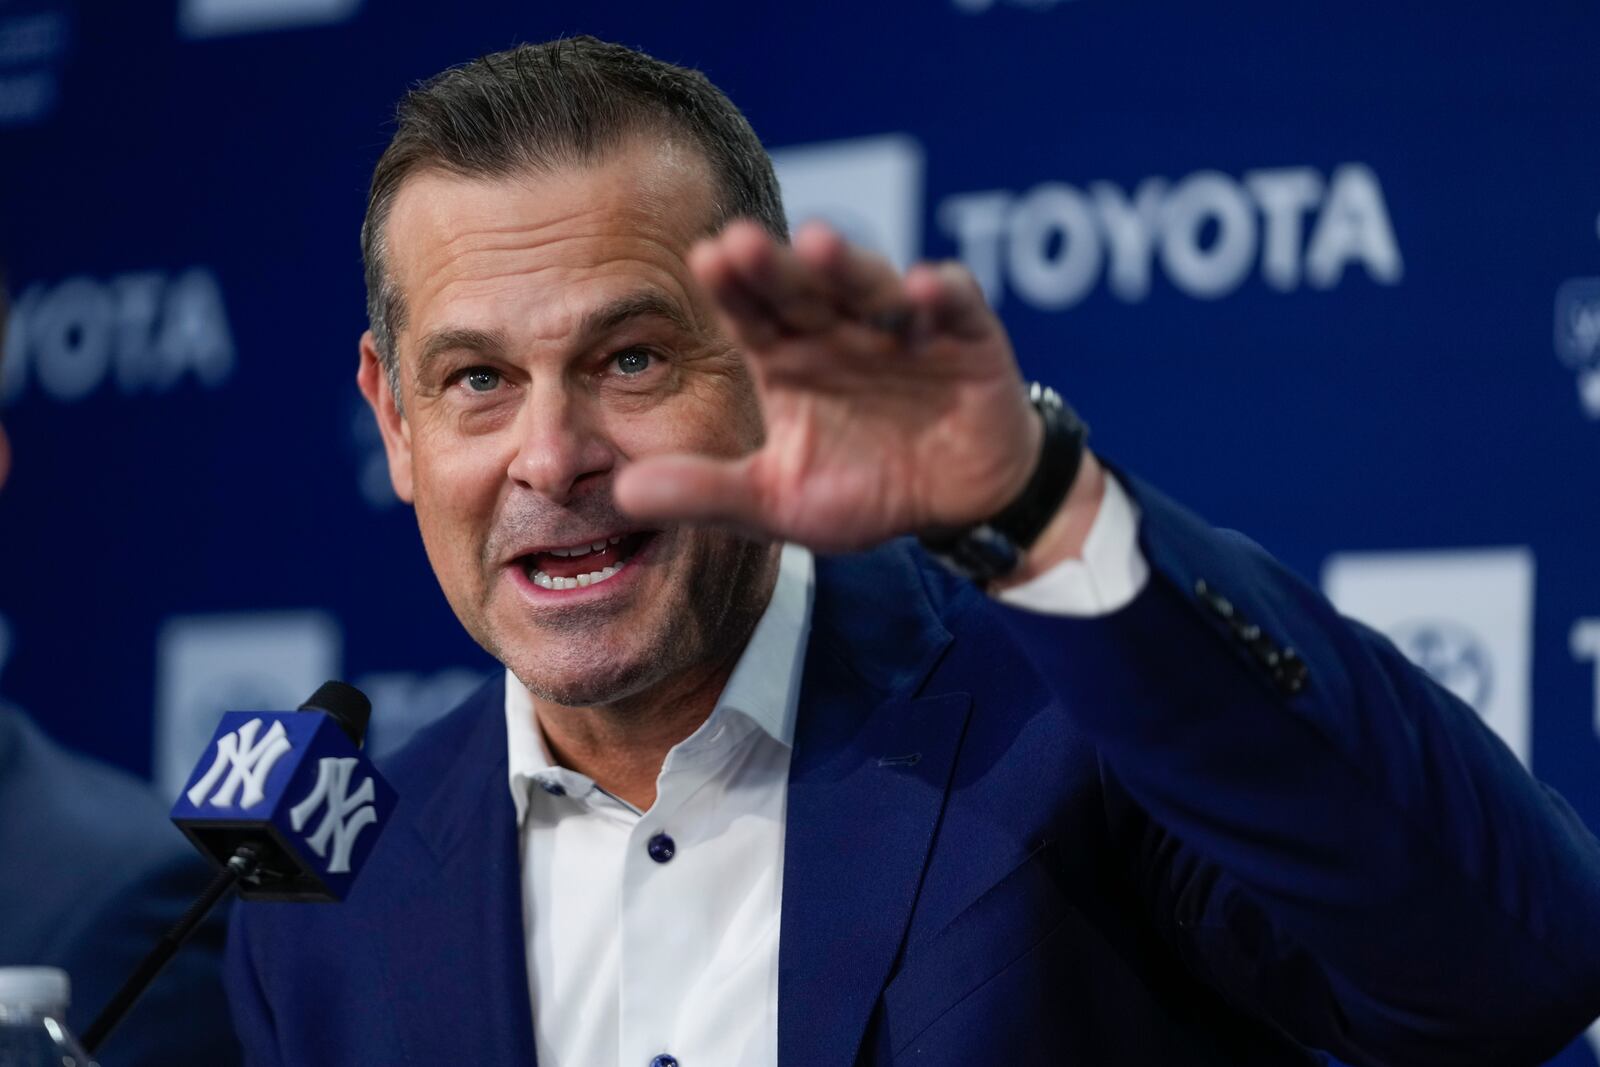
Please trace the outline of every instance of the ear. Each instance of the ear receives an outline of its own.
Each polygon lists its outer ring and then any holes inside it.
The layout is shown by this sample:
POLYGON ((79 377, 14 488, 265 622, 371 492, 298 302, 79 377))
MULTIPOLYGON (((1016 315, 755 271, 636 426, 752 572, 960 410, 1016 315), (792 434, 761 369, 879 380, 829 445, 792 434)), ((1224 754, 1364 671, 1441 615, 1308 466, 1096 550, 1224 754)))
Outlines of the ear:
POLYGON ((371 332, 363 332, 360 342, 360 363, 357 376, 358 386, 373 412, 385 446, 391 483, 397 497, 408 504, 413 503, 413 484, 410 433, 409 426, 397 404, 371 332))

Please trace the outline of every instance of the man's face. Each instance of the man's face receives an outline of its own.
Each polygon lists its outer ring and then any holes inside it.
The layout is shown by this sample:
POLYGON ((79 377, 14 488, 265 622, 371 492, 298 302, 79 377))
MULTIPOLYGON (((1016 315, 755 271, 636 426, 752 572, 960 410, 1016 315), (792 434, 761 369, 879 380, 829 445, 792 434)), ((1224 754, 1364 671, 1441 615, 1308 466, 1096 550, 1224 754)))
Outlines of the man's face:
POLYGON ((617 703, 687 669, 719 661, 736 652, 765 602, 775 549, 704 528, 642 526, 625 518, 611 501, 614 476, 630 460, 657 453, 742 454, 760 443, 758 404, 740 358, 722 338, 683 258, 713 217, 708 170, 698 155, 640 141, 590 166, 506 179, 468 179, 436 172, 415 173, 401 187, 388 222, 388 265, 408 312, 397 339, 402 397, 397 411, 367 335, 359 382, 379 418, 397 495, 414 504, 427 553, 448 601, 470 633, 542 699, 571 706, 617 703))

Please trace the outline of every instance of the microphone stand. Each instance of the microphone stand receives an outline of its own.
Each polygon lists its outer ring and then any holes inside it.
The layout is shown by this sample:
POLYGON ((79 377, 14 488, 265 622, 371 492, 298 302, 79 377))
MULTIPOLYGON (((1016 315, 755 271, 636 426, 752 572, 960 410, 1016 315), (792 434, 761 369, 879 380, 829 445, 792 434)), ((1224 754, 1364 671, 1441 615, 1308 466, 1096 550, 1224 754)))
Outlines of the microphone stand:
POLYGON ((261 860, 257 845, 246 843, 238 848, 208 886, 150 952, 101 1011, 80 1039, 85 1051, 93 1055, 141 995, 187 941, 220 900, 241 881, 250 881, 257 876, 261 860))

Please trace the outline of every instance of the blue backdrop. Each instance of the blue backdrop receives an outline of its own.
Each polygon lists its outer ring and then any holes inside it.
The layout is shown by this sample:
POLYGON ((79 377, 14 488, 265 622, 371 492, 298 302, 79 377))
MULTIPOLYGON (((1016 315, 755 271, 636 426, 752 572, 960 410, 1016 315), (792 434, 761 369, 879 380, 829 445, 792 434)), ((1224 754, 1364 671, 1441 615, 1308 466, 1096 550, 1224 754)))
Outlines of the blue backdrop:
MULTIPOLYGON (((357 236, 368 178, 402 88, 444 66, 521 41, 589 31, 704 70, 743 108, 777 157, 793 215, 823 214, 896 258, 959 257, 976 270, 1013 332, 1027 372, 1058 385, 1095 426, 1097 447, 1223 525, 1240 527, 1399 643, 1472 703, 1539 775, 1600 824, 1600 3, 1485 4, 1159 4, 1120 0, 902 0, 813 13, 808 5, 614 3, 598 10, 477 0, 430 6, 364 0, 0 0, 0 245, 15 305, 0 393, 16 466, 0 500, 0 691, 63 741, 176 787, 226 706, 292 706, 326 676, 349 677, 375 696, 380 754, 494 667, 456 625, 430 574, 410 513, 389 495, 379 442, 352 383, 364 309, 357 236)), ((1576 1046, 1562 1063, 1595 1062, 1576 1046)))

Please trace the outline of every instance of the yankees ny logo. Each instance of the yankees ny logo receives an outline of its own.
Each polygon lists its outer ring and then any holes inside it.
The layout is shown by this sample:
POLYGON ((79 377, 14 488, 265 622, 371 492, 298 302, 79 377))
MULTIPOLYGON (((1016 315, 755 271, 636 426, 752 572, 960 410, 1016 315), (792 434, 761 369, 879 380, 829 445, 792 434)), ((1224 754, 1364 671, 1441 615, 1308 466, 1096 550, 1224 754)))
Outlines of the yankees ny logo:
POLYGON ((281 722, 276 721, 258 743, 256 738, 263 721, 257 718, 219 739, 214 763, 186 794, 191 804, 200 806, 219 779, 224 779, 209 800, 210 806, 226 808, 233 806, 235 794, 241 792, 240 807, 249 809, 264 800, 266 779, 277 762, 292 749, 281 722))
POLYGON ((307 843, 319 857, 327 857, 330 841, 334 847, 327 869, 330 874, 350 872, 350 857, 357 837, 362 829, 376 822, 373 779, 367 777, 353 794, 349 793, 350 779, 358 761, 355 757, 327 757, 320 760, 316 784, 310 794, 290 811, 291 825, 299 833, 319 806, 326 805, 326 810, 316 831, 307 839, 307 843))

